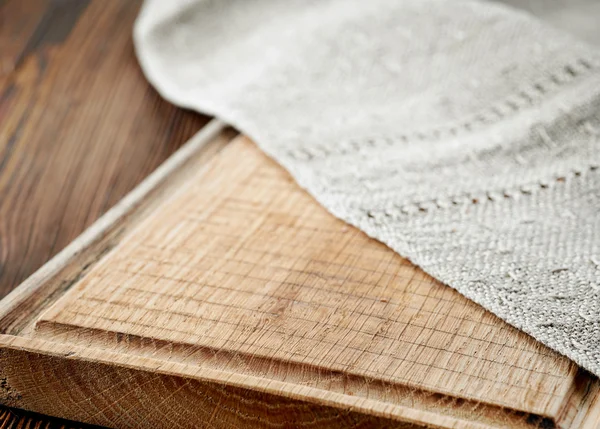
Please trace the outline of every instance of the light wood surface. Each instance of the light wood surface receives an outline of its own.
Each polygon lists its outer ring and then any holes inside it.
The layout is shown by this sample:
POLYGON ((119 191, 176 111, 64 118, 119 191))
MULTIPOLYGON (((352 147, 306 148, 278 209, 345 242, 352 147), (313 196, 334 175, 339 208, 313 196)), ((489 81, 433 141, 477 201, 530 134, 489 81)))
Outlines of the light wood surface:
POLYGON ((55 268, 26 283, 29 292, 11 295, 12 308, 3 310, 2 362, 5 402, 44 413, 114 427, 264 427, 275 426, 346 427, 353 424, 364 427, 415 424, 457 428, 486 427, 597 427, 600 421, 599 382, 563 358, 430 277, 382 245, 330 215, 292 181, 286 173, 245 138, 239 138, 208 162, 191 152, 185 167, 164 170, 166 191, 143 193, 128 214, 114 217, 110 228, 71 248, 84 247, 54 262, 55 268), (105 246, 107 231, 120 230, 105 246))

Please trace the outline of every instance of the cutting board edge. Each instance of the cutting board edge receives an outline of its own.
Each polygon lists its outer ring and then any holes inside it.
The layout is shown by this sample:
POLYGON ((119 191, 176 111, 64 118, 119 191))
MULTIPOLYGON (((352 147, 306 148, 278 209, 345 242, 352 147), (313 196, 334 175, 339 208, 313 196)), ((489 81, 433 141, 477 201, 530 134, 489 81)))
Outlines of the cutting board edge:
MULTIPOLYGON (((301 410, 308 406, 311 414, 310 405, 335 409, 341 413, 352 412, 365 419, 373 418, 382 419, 388 424, 395 422, 430 427, 464 429, 485 429, 498 427, 493 425, 420 409, 391 404, 352 395, 335 393, 317 388, 236 373, 227 372, 157 359, 92 348, 88 348, 39 339, 5 335, 0 335, 0 377, 4 380, 3 393, 10 392, 14 400, 7 405, 47 414, 55 413, 52 408, 48 409, 42 405, 47 399, 39 394, 44 390, 29 391, 23 395, 17 384, 10 381, 24 376, 31 377, 31 369, 36 367, 36 361, 43 360, 45 368, 51 368, 50 372, 61 375, 52 379, 53 390, 57 390, 56 381, 60 380, 59 390, 66 392, 82 388, 75 380, 91 379, 82 368, 88 366, 111 368, 120 368, 142 379, 146 374, 159 375, 174 379, 173 384, 187 383, 192 380, 204 384, 217 385, 224 389, 234 389, 238 395, 241 388, 246 394, 245 401, 260 401, 261 395, 267 395, 269 407, 277 406, 277 400, 285 401, 286 406, 291 401, 297 403, 297 408, 301 410), (48 359, 55 363, 49 366, 48 359)), ((60 413, 60 417, 92 424, 109 425, 115 421, 91 419, 94 407, 83 408, 74 402, 69 408, 80 410, 74 414, 60 413)), ((138 415, 149 415, 153 412, 165 413, 177 403, 176 390, 165 392, 165 397, 174 397, 172 405, 167 401, 161 403, 159 410, 153 402, 146 410, 141 402, 136 409, 138 415)), ((127 400, 115 389, 106 389, 104 401, 124 407, 127 400)), ((146 420, 136 422, 141 428, 151 423, 160 427, 160 421, 152 422, 146 420)), ((541 417, 523 414, 523 420, 530 419, 550 421, 541 417)))

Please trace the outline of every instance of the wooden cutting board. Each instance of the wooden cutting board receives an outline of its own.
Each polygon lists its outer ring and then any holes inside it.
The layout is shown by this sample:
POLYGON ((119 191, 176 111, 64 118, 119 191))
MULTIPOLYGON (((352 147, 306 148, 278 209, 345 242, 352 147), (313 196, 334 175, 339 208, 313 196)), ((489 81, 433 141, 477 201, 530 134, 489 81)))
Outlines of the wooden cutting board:
POLYGON ((287 173, 244 137, 234 138, 214 121, 96 224, 0 303, 0 403, 58 416, 113 427, 411 427, 415 425, 454 428, 572 428, 600 426, 600 385, 595 377, 432 278, 382 244, 332 216, 296 184, 287 173), (224 144, 226 148, 207 161, 224 144))

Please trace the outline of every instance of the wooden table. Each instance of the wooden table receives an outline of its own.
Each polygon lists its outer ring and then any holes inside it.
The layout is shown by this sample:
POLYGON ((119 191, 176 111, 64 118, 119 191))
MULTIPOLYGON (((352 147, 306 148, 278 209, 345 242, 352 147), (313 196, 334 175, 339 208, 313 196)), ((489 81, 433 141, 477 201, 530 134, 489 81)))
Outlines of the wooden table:
MULTIPOLYGON (((160 98, 144 79, 134 56, 131 38, 132 25, 142 1, 68 0, 0 0, 0 297, 4 296, 77 236, 175 151, 205 123, 207 118, 174 107, 160 98)), ((0 428, 80 427, 41 416, 0 407, 0 428)))

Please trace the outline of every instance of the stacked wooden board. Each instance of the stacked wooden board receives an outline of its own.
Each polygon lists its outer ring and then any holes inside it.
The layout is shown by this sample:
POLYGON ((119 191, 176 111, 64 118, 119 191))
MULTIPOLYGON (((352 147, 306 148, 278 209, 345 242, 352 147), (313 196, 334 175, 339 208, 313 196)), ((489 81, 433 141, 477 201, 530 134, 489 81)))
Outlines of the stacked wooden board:
POLYGON ((461 428, 492 427, 551 428, 599 427, 600 423, 599 381, 570 362, 432 278, 389 249, 327 213, 280 168, 245 137, 234 137, 214 122, 83 235, 4 300, 0 306, 0 399, 9 405, 76 420, 114 427, 382 427, 427 426, 461 428))

